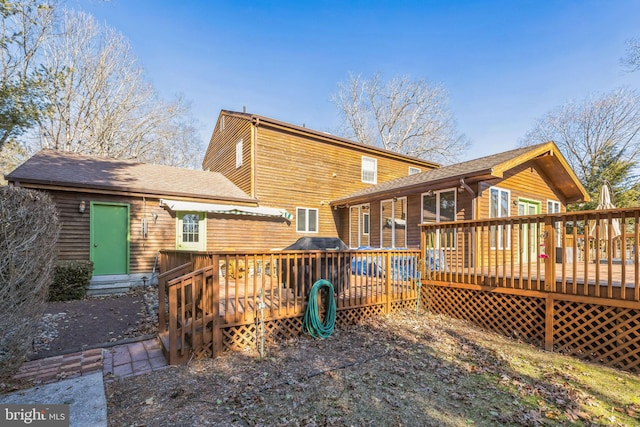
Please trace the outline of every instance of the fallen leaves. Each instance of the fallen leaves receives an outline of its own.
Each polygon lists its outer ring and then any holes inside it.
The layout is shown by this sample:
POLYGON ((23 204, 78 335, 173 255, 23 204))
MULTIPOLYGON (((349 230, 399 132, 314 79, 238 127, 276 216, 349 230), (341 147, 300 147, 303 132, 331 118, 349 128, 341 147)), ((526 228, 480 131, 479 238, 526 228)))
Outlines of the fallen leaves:
MULTIPOLYGON (((267 357, 262 359, 251 353, 229 353, 216 359, 194 360, 187 366, 172 368, 107 384, 110 423, 114 425, 134 425, 143 421, 150 425, 244 425, 255 426, 278 425, 332 426, 355 425, 489 426, 500 425, 543 426, 572 424, 593 425, 633 425, 640 409, 636 403, 621 401, 604 416, 593 411, 602 407, 602 397, 593 393, 588 385, 590 378, 558 358, 551 362, 538 360, 540 353, 533 347, 522 345, 523 353, 513 356, 511 349, 518 344, 465 323, 439 316, 418 316, 405 312, 369 320, 335 332, 326 341, 301 337, 267 348, 267 357)), ((639 383, 620 375, 620 379, 637 388, 639 383)))

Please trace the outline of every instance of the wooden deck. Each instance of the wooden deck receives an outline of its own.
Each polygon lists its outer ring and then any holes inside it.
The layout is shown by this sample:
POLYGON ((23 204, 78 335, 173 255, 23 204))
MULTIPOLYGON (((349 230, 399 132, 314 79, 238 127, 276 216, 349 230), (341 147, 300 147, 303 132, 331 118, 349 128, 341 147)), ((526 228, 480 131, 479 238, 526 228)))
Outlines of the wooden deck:
POLYGON ((164 349, 171 364, 185 363, 189 357, 255 346, 260 336, 276 340, 296 337, 302 333, 302 320, 307 303, 306 296, 315 279, 326 278, 336 284, 337 322, 343 325, 399 309, 422 309, 466 319, 498 332, 517 337, 551 351, 558 351, 636 372, 640 369, 640 290, 637 264, 600 263, 580 261, 562 264, 535 257, 531 263, 518 264, 502 253, 484 256, 492 264, 474 268, 459 267, 469 254, 455 255, 449 251, 447 262, 428 264, 423 251, 387 251, 379 250, 304 253, 215 253, 180 255, 180 262, 189 261, 160 275, 163 287, 161 292, 160 329, 164 349), (284 272, 276 266, 288 266, 284 272))

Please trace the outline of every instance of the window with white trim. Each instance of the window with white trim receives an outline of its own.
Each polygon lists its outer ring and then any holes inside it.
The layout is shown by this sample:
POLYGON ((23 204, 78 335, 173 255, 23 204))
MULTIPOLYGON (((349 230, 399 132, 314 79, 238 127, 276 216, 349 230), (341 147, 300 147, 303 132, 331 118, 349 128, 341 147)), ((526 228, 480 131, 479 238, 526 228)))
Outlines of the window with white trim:
POLYGON ((241 167, 243 162, 243 141, 241 138, 236 144, 236 169, 241 167))
POLYGON ((407 197, 400 197, 381 201, 381 214, 380 218, 381 222, 381 247, 386 248, 405 248, 407 245, 406 221, 407 221, 407 197))
POLYGON ((176 248, 180 250, 192 250, 201 251, 206 250, 206 215, 202 212, 176 212, 176 248))
POLYGON ((409 170, 408 174, 411 175, 417 174, 421 173, 421 169, 419 168, 413 167, 409 167, 409 170))
POLYGON ((362 231, 363 235, 369 235, 370 223, 370 214, 368 213, 363 213, 362 219, 363 217, 362 231))
MULTIPOLYGON (((509 211, 510 191, 494 187, 490 189, 489 210, 489 218, 503 218, 508 217, 510 213, 509 211)), ((510 248, 510 228, 502 226, 490 226, 490 243, 492 248, 505 249, 510 248)))
POLYGON ((377 183, 377 159, 363 156, 361 163, 361 178, 362 182, 366 183, 375 184, 377 183))
MULTIPOLYGON (((561 213, 561 206, 560 202, 551 200, 547 200, 547 213, 561 213)), ((556 221, 554 226, 556 234, 556 247, 561 247, 562 243, 562 232, 561 225, 560 221, 556 221)))
MULTIPOLYGON (((456 220, 457 204, 457 193, 456 189, 447 189, 439 191, 424 193, 422 196, 422 222, 428 223, 431 222, 450 222, 456 220)), ((438 234, 436 238, 439 247, 451 248, 455 247, 455 230, 453 228, 445 230, 438 230, 438 234)))
POLYGON ((318 209, 312 208, 297 208, 296 211, 297 212, 296 219, 296 231, 299 232, 318 233, 318 209))

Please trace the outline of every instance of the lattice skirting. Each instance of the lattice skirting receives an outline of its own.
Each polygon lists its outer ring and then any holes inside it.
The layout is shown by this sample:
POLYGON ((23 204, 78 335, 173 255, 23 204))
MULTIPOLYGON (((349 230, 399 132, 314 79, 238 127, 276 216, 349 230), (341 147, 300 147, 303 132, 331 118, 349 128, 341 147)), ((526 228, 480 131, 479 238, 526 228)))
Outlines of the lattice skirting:
POLYGON ((412 298, 414 299, 400 300, 392 301, 391 304, 391 310, 392 312, 402 310, 415 310, 416 308, 416 302, 417 298, 412 298))
MULTIPOLYGON (((260 325, 256 323, 241 325, 222 328, 223 347, 223 351, 227 351, 231 350, 236 351, 250 348, 256 349, 260 338, 260 325)), ((299 315, 295 317, 264 321, 264 334, 265 342, 272 343, 286 340, 300 336, 302 333, 303 316, 299 315)), ((357 323, 358 321, 383 314, 384 310, 384 305, 372 305, 348 309, 342 309, 337 311, 336 316, 336 327, 338 328, 357 323)))
POLYGON ((503 335, 519 339, 525 342, 537 345, 544 345, 545 329, 545 299, 509 294, 502 294, 463 289, 438 287, 428 287, 422 294, 422 307, 432 312, 470 321, 482 327, 499 333, 503 335))
POLYGON ((601 305, 557 300, 554 303, 554 351, 572 355, 583 359, 634 372, 640 372, 640 310, 636 309, 614 307, 601 305))
MULTIPOLYGON (((553 351, 640 374, 640 309, 624 308, 555 299, 553 303, 553 351)), ((544 298, 447 287, 431 286, 422 296, 422 307, 432 312, 470 321, 482 327, 544 348, 546 307, 544 298)))

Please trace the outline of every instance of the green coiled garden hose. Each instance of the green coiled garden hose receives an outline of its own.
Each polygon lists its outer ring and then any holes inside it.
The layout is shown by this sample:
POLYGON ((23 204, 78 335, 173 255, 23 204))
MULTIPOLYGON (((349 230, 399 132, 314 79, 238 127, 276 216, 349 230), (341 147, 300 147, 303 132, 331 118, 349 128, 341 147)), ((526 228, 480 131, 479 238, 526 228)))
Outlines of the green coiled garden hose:
POLYGON ((326 280, 322 279, 314 283, 309 294, 309 299, 303 321, 303 332, 308 334, 315 338, 320 338, 324 339, 330 336, 334 330, 336 317, 336 302, 334 296, 334 289, 332 283, 326 280), (327 304, 324 321, 320 321, 318 302, 318 292, 323 287, 328 287, 327 304))

